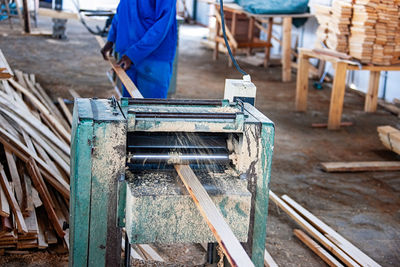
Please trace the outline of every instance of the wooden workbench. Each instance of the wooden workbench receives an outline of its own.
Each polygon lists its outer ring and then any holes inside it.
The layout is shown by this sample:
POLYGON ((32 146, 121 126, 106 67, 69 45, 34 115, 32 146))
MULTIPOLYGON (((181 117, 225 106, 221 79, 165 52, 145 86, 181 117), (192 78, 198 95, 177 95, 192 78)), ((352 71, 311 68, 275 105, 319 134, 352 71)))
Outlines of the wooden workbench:
POLYGON ((0 48, 0 80, 7 80, 13 77, 13 73, 4 56, 0 48))
MULTIPOLYGON (((264 66, 267 66, 270 58, 271 40, 274 39, 280 43, 282 47, 282 82, 291 82, 291 53, 295 54, 291 47, 292 23, 293 18, 305 18, 315 16, 309 13, 295 14, 255 14, 247 12, 240 5, 233 3, 226 3, 224 6, 224 13, 232 13, 234 17, 233 21, 239 16, 247 16, 250 21, 248 30, 249 38, 247 43, 247 47, 266 47, 265 54, 264 66), (274 18, 282 18, 282 40, 273 36, 272 31, 273 22, 274 18), (262 42, 254 37, 254 29, 257 28, 266 33, 267 37, 266 41, 262 42)), ((217 27, 217 34, 215 40, 215 45, 214 58, 217 58, 219 43, 224 43, 222 39, 218 36, 218 32, 221 28, 221 18, 219 14, 220 7, 221 6, 214 1, 208 0, 207 3, 214 5, 216 9, 217 27)), ((227 35, 230 45, 237 49, 238 43, 235 37, 236 23, 232 22, 229 30, 226 26, 227 35)))
POLYGON ((313 50, 312 49, 300 49, 298 60, 298 66, 296 92, 296 98, 295 102, 297 111, 305 112, 307 109, 308 81, 309 67, 310 66, 309 59, 314 58, 331 62, 335 70, 335 74, 333 82, 330 104, 328 124, 328 129, 333 130, 340 128, 343 106, 346 82, 346 76, 347 70, 363 70, 370 71, 370 75, 368 89, 366 96, 364 108, 364 112, 375 112, 377 109, 380 72, 383 71, 400 71, 400 65, 383 66, 371 65, 361 65, 355 61, 341 59, 339 57, 318 53, 313 50))

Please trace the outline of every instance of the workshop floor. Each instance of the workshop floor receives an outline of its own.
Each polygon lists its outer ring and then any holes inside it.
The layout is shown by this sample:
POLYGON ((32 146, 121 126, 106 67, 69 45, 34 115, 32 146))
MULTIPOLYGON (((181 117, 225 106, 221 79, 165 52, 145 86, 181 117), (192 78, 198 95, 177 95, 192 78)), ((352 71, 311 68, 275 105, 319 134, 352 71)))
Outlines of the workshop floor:
MULTIPOLYGON (((291 83, 280 83, 280 67, 265 69, 242 64, 242 68, 251 74, 253 81, 257 87, 257 100, 256 107, 276 123, 276 139, 271 182, 271 189, 279 195, 287 194, 332 227, 383 266, 400 266, 400 172, 379 172, 330 174, 322 172, 318 166, 321 161, 348 161, 393 160, 399 159, 393 153, 386 151, 379 141, 376 130, 376 126, 390 124, 399 127, 399 119, 380 109, 376 114, 366 114, 362 111, 364 99, 355 93, 347 92, 345 98, 343 120, 354 122, 354 126, 344 128, 338 131, 311 128, 311 123, 326 122, 330 95, 329 87, 319 91, 311 89, 309 95, 309 110, 306 114, 294 112, 295 82, 296 78, 293 74, 291 83)), ((95 38, 76 22, 68 21, 68 41, 59 41, 44 37, 24 36, 17 30, 11 31, 6 23, 0 23, 0 46, 11 66, 36 75, 38 81, 49 90, 53 97, 60 96, 70 98, 67 89, 73 88, 85 97, 109 97, 114 92, 105 74, 108 67, 99 54, 99 48, 95 38)), ((228 68, 226 56, 221 55, 219 61, 212 61, 212 52, 202 47, 200 34, 205 33, 203 28, 192 26, 183 26, 181 30, 179 61, 178 88, 174 98, 223 98, 224 78, 241 78, 233 68, 228 68)), ((269 210, 267 241, 267 249, 280 266, 320 266, 325 264, 295 237, 292 232, 298 225, 271 202, 269 210)), ((201 264, 205 254, 199 246, 195 245, 159 246, 160 253, 169 261, 186 265, 201 264)), ((46 253, 36 253, 36 256, 13 256, 1 257, 0 264, 11 266, 27 265, 32 266, 66 266, 67 256, 55 259, 53 255, 46 253), (42 258, 38 263, 35 259, 42 258)), ((48 19, 39 20, 39 27, 50 29, 48 19)))

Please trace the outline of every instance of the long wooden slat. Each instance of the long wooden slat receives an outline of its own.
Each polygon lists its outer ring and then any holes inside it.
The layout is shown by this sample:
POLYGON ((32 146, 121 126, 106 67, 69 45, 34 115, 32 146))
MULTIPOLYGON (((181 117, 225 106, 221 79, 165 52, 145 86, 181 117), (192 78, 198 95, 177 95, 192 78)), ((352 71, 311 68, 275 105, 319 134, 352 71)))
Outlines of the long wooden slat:
POLYGON ((34 159, 30 157, 27 164, 27 168, 31 178, 34 184, 36 189, 37 189, 42 200, 47 213, 50 220, 55 230, 59 237, 64 237, 65 233, 64 231, 54 208, 55 206, 47 189, 39 170, 34 159))
POLYGON ((62 110, 70 125, 72 125, 72 115, 70 111, 66 105, 64 101, 61 97, 58 97, 57 100, 62 110))
POLYGON ((278 206, 283 210, 303 228, 309 234, 313 237, 319 242, 327 249, 335 255, 348 266, 361 266, 344 252, 336 245, 330 240, 326 237, 313 226, 303 218, 292 208, 275 194, 271 191, 269 191, 269 199, 271 200, 278 206))
POLYGON ((0 141, 5 147, 11 151, 18 157, 22 160, 26 162, 28 161, 29 157, 33 157, 40 166, 47 181, 62 194, 64 198, 69 199, 69 184, 64 181, 63 178, 52 172, 50 167, 42 160, 38 156, 33 156, 29 149, 18 140, 9 134, 0 126, 0 141))
POLYGON ((264 257, 264 266, 267 267, 278 267, 278 265, 266 249, 265 248, 264 257))
POLYGON ((17 200, 20 205, 22 205, 23 201, 23 194, 21 182, 18 172, 16 164, 14 157, 11 152, 7 149, 5 149, 5 153, 8 166, 11 178, 13 183, 16 196, 17 200))
POLYGON ((176 170, 183 183, 191 196, 200 212, 207 223, 231 265, 234 266, 242 266, 249 267, 254 265, 240 243, 237 239, 227 223, 225 222, 224 218, 219 211, 192 170, 189 165, 175 165, 176 170))
POLYGON ((164 262, 164 260, 150 245, 146 244, 138 244, 137 246, 146 257, 147 258, 151 260, 159 261, 160 262, 164 262))
POLYGON ((311 223, 315 227, 334 243, 362 266, 381 266, 367 255, 343 237, 330 227, 315 216, 310 212, 304 208, 288 196, 284 195, 282 199, 295 210, 299 213, 311 223))
POLYGON ((326 162, 320 163, 324 171, 329 172, 354 172, 377 171, 400 171, 400 161, 368 161, 366 162, 326 162))
POLYGON ((52 116, 47 108, 30 92, 25 88, 12 79, 8 80, 13 86, 16 89, 21 92, 27 97, 30 99, 30 100, 41 113, 46 116, 49 120, 55 127, 67 142, 70 142, 71 136, 59 122, 52 116))
POLYGON ((9 183, 4 170, 3 165, 0 164, 0 181, 1 185, 9 204, 12 211, 15 216, 14 217, 17 223, 18 228, 17 226, 19 232, 23 233, 27 233, 28 231, 26 224, 19 206, 17 201, 15 198, 12 190, 9 183))
MULTIPOLYGON (((126 73, 124 69, 119 66, 116 62, 114 58, 108 58, 108 61, 111 66, 122 83, 125 87, 128 92, 131 96, 133 98, 143 98, 143 97, 136 86, 129 77, 126 73)), ((104 42, 102 38, 100 36, 96 36, 96 40, 102 48, 104 46, 104 42)))
POLYGON ((326 263, 330 266, 333 267, 343 267, 345 266, 338 261, 329 253, 317 243, 313 240, 306 234, 302 231, 298 229, 295 229, 294 232, 295 236, 298 238, 308 247, 315 253, 326 263))
POLYGON ((4 191, 2 187, 0 185, 0 216, 3 217, 9 217, 10 215, 10 209, 7 198, 4 191))
POLYGON ((14 75, 3 53, 1 49, 0 50, 0 68, 4 69, 1 71, 0 72, 0 79, 2 78, 7 79, 11 78, 14 75), (7 73, 3 71, 5 68, 7 71, 7 73))

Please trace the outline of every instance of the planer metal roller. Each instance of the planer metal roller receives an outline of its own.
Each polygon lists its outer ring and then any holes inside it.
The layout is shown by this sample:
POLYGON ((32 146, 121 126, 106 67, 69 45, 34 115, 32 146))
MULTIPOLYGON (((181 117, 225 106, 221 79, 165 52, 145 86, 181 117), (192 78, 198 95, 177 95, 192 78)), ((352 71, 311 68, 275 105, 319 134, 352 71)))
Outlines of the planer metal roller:
POLYGON ((274 124, 251 105, 240 101, 231 103, 227 100, 186 100, 122 99, 119 103, 113 98, 108 100, 100 99, 76 99, 73 118, 71 165, 70 238, 71 249, 69 262, 71 266, 119 266, 121 258, 121 230, 124 226, 130 244, 165 243, 192 243, 215 242, 215 238, 186 190, 181 184, 173 164, 189 164, 238 239, 244 246, 256 266, 263 266, 266 234, 269 183, 274 137, 274 124))

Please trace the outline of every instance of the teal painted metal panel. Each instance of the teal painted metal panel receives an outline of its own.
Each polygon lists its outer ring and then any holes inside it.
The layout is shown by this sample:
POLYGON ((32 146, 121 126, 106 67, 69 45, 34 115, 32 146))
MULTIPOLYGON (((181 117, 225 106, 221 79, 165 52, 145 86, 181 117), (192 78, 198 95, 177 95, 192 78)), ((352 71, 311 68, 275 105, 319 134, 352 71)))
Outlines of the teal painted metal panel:
POLYGON ((93 121, 89 119, 82 120, 80 121, 78 117, 78 105, 76 105, 74 109, 71 154, 71 175, 70 182, 71 186, 70 195, 70 216, 69 220, 70 224, 70 244, 71 248, 69 256, 69 266, 87 266, 89 241, 89 226, 90 204, 91 170, 91 142, 93 134, 93 121))
POLYGON ((96 136, 92 158, 92 172, 91 201, 90 228, 89 257, 88 261, 90 266, 117 266, 120 261, 119 248, 121 244, 121 230, 117 227, 118 187, 118 182, 124 175, 125 170, 126 148, 126 121, 116 121, 99 122, 95 122, 94 129, 94 135, 96 136))
POLYGON ((274 144, 274 137, 275 131, 273 126, 269 123, 263 123, 261 131, 261 140, 262 148, 261 153, 260 176, 257 177, 257 181, 255 205, 255 211, 254 226, 252 250, 252 260, 255 266, 264 266, 264 257, 266 237, 266 232, 268 211, 269 189, 269 185, 271 174, 271 168, 274 144))

